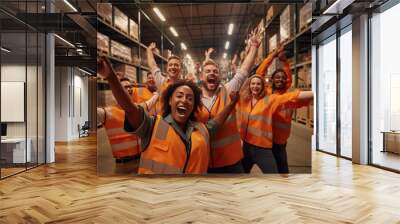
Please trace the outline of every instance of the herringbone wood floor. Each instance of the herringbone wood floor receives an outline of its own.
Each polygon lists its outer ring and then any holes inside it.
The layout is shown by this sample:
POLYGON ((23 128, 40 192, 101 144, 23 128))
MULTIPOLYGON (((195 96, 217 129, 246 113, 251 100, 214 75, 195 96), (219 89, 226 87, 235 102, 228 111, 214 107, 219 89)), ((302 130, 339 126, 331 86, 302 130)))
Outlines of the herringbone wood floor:
POLYGON ((313 175, 292 175, 288 177, 275 176, 241 177, 162 177, 152 178, 125 176, 101 177, 96 175, 96 149, 95 138, 91 137, 80 141, 57 145, 57 163, 43 166, 4 180, 0 182, 0 223, 173 223, 381 223, 400 223, 400 175, 367 166, 353 165, 348 161, 317 152, 313 152, 313 175))

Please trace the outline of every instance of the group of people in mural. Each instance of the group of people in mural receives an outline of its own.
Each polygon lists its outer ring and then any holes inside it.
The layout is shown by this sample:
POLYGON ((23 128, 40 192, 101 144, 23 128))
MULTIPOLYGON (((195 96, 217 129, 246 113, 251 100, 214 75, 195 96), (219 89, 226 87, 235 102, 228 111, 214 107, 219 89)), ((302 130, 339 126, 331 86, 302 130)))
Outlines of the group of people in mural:
POLYGON ((294 109, 310 104, 314 94, 310 91, 300 91, 292 88, 292 74, 282 46, 274 51, 254 70, 254 61, 262 39, 261 32, 253 31, 247 41, 246 53, 239 66, 233 65, 234 77, 223 84, 220 78, 219 66, 211 57, 212 50, 207 50, 202 64, 198 82, 191 76, 182 79, 180 58, 173 55, 168 58, 166 70, 168 76, 164 77, 155 60, 156 45, 152 42, 147 49, 147 60, 150 71, 147 75, 146 87, 133 87, 127 79, 120 79, 109 60, 102 56, 98 61, 98 74, 107 80, 118 105, 98 109, 98 116, 106 130, 114 158, 119 159, 136 156, 140 159, 137 174, 195 174, 218 173, 250 173, 255 163, 263 173, 288 173, 286 145, 290 133, 292 113, 294 109), (265 74, 275 57, 283 63, 283 67, 275 70, 267 84, 265 74))

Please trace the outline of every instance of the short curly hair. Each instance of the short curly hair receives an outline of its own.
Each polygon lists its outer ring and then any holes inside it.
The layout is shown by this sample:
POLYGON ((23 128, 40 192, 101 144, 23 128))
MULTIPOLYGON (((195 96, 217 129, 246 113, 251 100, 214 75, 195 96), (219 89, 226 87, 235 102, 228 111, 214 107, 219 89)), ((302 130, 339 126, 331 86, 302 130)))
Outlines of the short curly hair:
POLYGON ((196 120, 195 115, 195 113, 200 110, 199 109, 201 104, 201 91, 200 89, 194 82, 186 80, 179 80, 174 83, 168 86, 166 90, 164 91, 161 99, 163 111, 162 116, 165 117, 171 113, 171 107, 168 102, 177 88, 181 86, 187 86, 193 91, 194 97, 194 103, 193 110, 190 115, 189 119, 194 121, 196 120))

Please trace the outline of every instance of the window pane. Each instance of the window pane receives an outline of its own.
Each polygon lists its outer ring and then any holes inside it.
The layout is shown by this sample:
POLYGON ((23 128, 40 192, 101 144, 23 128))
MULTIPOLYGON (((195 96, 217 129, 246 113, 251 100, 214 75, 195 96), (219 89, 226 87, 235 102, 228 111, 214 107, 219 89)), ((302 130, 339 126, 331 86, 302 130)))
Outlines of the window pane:
POLYGON ((318 49, 318 119, 318 149, 336 154, 336 44, 335 35, 326 42, 321 44, 318 49))
POLYGON ((340 139, 341 143, 341 155, 347 157, 352 158, 352 33, 351 28, 349 31, 341 35, 340 40, 340 104, 340 115, 341 125, 340 123, 341 131, 341 135, 340 139))

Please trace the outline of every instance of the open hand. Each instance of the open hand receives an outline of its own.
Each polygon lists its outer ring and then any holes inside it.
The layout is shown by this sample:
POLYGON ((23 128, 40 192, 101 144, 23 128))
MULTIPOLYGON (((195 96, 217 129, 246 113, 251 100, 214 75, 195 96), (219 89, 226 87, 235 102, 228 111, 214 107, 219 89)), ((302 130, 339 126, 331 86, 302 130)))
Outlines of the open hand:
POLYGON ((210 59, 211 54, 215 51, 214 50, 213 48, 209 48, 205 51, 205 55, 206 59, 210 59))
POLYGON ((156 49, 156 44, 157 43, 154 42, 150 43, 150 44, 147 49, 149 51, 153 53, 157 53, 158 51, 157 47, 156 49))

